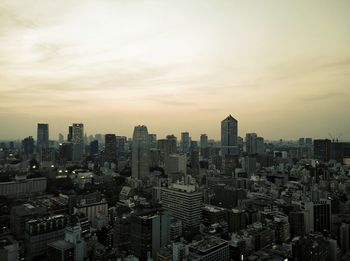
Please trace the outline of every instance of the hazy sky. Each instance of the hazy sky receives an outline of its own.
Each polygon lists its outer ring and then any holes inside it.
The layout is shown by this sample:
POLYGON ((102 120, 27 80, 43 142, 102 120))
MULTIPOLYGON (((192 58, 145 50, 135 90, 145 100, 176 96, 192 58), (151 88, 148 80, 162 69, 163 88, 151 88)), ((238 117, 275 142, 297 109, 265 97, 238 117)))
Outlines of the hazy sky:
POLYGON ((198 139, 200 133, 207 133, 210 138, 219 138, 221 120, 231 113, 239 122, 239 135, 254 131, 269 139, 296 138, 300 136, 325 137, 330 133, 336 136, 341 132, 344 139, 350 139, 350 1, 294 0, 255 1, 245 0, 154 0, 62 0, 58 1, 36 0, 0 0, 0 139, 21 138, 30 135, 36 136, 36 122, 46 122, 50 124, 50 139, 56 138, 59 132, 66 134, 68 125, 74 122, 84 122, 87 133, 114 133, 131 136, 134 125, 143 124, 160 137, 173 133, 179 137, 180 132, 187 130, 193 138, 198 139))

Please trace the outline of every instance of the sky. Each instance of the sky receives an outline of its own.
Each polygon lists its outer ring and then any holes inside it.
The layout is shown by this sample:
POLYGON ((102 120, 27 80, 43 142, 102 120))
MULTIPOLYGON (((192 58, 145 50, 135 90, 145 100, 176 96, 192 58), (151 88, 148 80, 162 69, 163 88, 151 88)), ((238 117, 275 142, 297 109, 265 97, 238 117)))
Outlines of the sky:
POLYGON ((193 139, 198 139, 201 133, 207 133, 209 138, 220 139, 220 121, 231 113, 239 122, 239 135, 244 136, 248 132, 255 132, 268 139, 295 139, 299 137, 327 138, 340 135, 343 140, 350 140, 350 1, 298 0, 248 0, 73 0, 48 1, 44 0, 0 0, 0 139, 21 139, 30 135, 36 136, 36 126, 38 122, 50 123, 50 139, 56 139, 59 133, 66 134, 70 123, 83 122, 87 134, 100 133, 114 133, 131 137, 134 125, 145 124, 150 133, 157 133, 159 138, 173 133, 179 137, 181 131, 189 131, 193 139))

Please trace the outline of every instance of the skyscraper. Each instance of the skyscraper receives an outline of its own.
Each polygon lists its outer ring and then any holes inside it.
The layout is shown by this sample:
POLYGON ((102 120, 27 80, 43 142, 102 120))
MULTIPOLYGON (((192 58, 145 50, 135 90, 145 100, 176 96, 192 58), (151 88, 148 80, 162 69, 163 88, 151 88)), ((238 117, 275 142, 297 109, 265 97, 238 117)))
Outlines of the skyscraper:
POLYGON ((142 125, 143 126, 139 125, 134 128, 132 146, 132 177, 140 179, 149 174, 149 152, 148 135, 148 131, 146 126, 142 125))
POLYGON ((49 147, 49 125, 47 124, 42 123, 38 123, 37 128, 37 150, 40 154, 41 148, 45 148, 49 147))
POLYGON ((238 132, 238 124, 237 120, 230 115, 228 117, 224 119, 221 123, 221 140, 222 156, 224 157, 228 155, 233 156, 239 155, 238 154, 237 138, 238 132))
POLYGON ((181 150, 183 153, 187 153, 189 152, 190 144, 190 140, 189 133, 187 132, 182 132, 181 135, 181 150))
POLYGON ((73 154, 73 161, 80 161, 83 159, 84 149, 84 125, 81 123, 74 123, 72 126, 72 134, 73 154))
POLYGON ((246 152, 248 155, 252 154, 256 154, 257 152, 257 138, 258 138, 256 133, 247 133, 246 136, 246 152))
POLYGON ((117 158, 117 154, 116 152, 117 146, 116 135, 114 134, 106 134, 105 137, 105 152, 104 150, 105 160, 107 162, 115 162, 117 158))
POLYGON ((28 136, 30 137, 25 138, 22 142, 23 151, 26 157, 28 157, 34 153, 34 140, 32 136, 28 136))

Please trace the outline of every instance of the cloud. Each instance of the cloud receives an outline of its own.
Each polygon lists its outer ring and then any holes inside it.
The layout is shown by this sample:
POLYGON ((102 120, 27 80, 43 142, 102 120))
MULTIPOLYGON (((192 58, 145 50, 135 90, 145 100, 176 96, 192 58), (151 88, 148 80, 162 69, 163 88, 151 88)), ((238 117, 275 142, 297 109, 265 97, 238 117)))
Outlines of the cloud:
POLYGON ((330 92, 328 93, 316 95, 312 95, 307 97, 302 98, 303 101, 312 102, 314 102, 326 100, 339 98, 344 96, 346 94, 343 92, 330 92))

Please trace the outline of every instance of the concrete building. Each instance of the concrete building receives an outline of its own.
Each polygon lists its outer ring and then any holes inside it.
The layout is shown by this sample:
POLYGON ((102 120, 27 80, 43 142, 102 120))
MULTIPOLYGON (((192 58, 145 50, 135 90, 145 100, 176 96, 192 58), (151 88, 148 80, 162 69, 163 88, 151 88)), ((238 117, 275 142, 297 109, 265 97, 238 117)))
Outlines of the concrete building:
POLYGON ((105 145, 104 156, 104 160, 107 162, 116 162, 117 158, 117 144, 116 135, 114 134, 106 134, 105 137, 105 145))
POLYGON ((190 148, 190 144, 191 140, 188 132, 183 132, 181 133, 181 137, 180 148, 181 152, 186 153, 188 153, 190 148))
POLYGON ((147 260, 147 257, 150 256, 156 261, 158 251, 168 243, 169 239, 169 214, 166 212, 159 212, 155 210, 151 210, 147 211, 146 210, 141 212, 132 214, 131 216, 130 225, 131 250, 133 254, 141 260, 147 260))
POLYGON ((72 126, 72 134, 73 154, 73 161, 81 161, 83 160, 84 152, 84 125, 81 123, 74 123, 72 126))
POLYGON ((197 242, 190 244, 189 249, 190 253, 189 260, 217 261, 218 260, 223 261, 228 261, 230 260, 229 251, 229 247, 228 242, 222 239, 215 237, 209 237, 197 242))
POLYGON ((37 150, 40 154, 42 148, 46 148, 49 147, 49 125, 45 123, 38 123, 37 128, 37 150))
POLYGON ((31 220, 26 223, 25 230, 25 246, 27 251, 26 255, 28 260, 42 256, 45 256, 47 251, 47 244, 64 238, 65 230, 67 223, 67 216, 63 215, 54 215, 56 216, 42 217, 35 219, 31 220))
POLYGON ((238 132, 238 124, 237 120, 230 115, 228 117, 224 119, 221 123, 221 147, 222 151, 221 151, 223 158, 227 155, 232 155, 234 156, 238 155, 238 146, 237 142, 238 132))
POLYGON ((171 215, 177 219, 181 220, 183 225, 184 230, 194 230, 198 229, 201 222, 201 216, 202 192, 197 191, 194 185, 173 184, 166 188, 161 188, 161 199, 162 205, 164 209, 169 211, 171 215))
POLYGON ((3 261, 18 261, 19 259, 19 245, 17 241, 13 238, 10 236, 1 236, 0 239, 0 260, 3 261))
POLYGON ((141 179, 149 174, 150 163, 149 156, 150 153, 148 141, 148 132, 147 127, 143 125, 141 126, 139 125, 134 128, 133 136, 132 149, 132 177, 134 178, 141 179))
POLYGON ((25 176, 16 176, 16 180, 15 181, 3 182, 0 183, 0 195, 5 196, 12 197, 28 195, 39 193, 42 193, 46 191, 47 183, 47 178, 44 177, 28 179, 27 180, 25 176))

